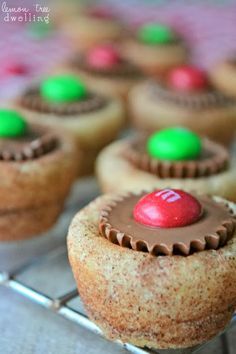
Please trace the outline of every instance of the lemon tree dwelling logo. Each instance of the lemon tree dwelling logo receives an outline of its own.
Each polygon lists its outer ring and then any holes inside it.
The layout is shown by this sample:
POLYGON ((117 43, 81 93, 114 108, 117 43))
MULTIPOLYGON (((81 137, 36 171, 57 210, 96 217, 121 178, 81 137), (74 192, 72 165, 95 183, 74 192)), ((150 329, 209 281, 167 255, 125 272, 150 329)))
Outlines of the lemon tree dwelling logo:
POLYGON ((8 6, 7 2, 3 2, 1 7, 1 11, 3 15, 3 18, 4 22, 11 22, 15 23, 20 22, 43 22, 47 24, 49 24, 50 20, 50 8, 47 6, 43 6, 39 4, 34 4, 31 8, 18 6, 12 7, 8 6))

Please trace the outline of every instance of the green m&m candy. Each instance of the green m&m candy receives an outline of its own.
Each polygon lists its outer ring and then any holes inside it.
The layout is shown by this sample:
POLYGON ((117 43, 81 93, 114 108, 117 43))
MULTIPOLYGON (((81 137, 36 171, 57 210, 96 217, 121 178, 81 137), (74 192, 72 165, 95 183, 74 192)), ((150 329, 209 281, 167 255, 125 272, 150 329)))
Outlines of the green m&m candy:
POLYGON ((138 32, 138 37, 142 42, 155 45, 156 44, 164 44, 172 42, 174 38, 174 36, 173 32, 168 26, 159 24, 146 24, 141 27, 138 32))
POLYGON ((30 22, 32 23, 28 23, 26 28, 28 36, 29 36, 35 39, 42 39, 49 36, 53 31, 52 25, 45 22, 30 22))
POLYGON ((164 160, 171 160, 175 161, 186 160, 193 160, 199 157, 202 147, 201 140, 198 135, 188 129, 179 127, 169 128, 159 131, 155 133, 150 136, 147 142, 147 151, 150 156, 157 159, 164 160))
POLYGON ((24 118, 17 112, 13 110, 4 109, 0 109, 0 137, 3 138, 15 138, 20 137, 25 135, 27 130, 27 124, 24 118))
POLYGON ((53 76, 46 79, 41 83, 40 88, 40 93, 43 98, 49 101, 61 103, 59 102, 70 102, 80 100, 87 96, 87 90, 85 84, 81 81, 75 77, 71 75, 61 75, 59 76, 53 76))

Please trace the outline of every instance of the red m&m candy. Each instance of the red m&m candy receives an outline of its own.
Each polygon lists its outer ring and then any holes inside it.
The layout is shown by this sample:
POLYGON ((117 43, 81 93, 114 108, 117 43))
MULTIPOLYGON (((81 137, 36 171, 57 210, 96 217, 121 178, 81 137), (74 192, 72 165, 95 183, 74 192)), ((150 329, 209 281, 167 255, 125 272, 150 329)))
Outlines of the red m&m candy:
POLYGON ((197 199, 190 194, 178 189, 164 189, 155 191, 142 197, 136 205, 133 211, 134 219, 139 223, 150 227, 169 228, 183 227, 194 223, 201 217, 202 211, 201 205, 197 199))
POLYGON ((29 70, 26 65, 25 65, 22 63, 12 61, 8 61, 4 63, 3 62, 0 70, 0 74, 4 76, 14 76, 23 75, 27 74, 29 70))
POLYGON ((207 87, 207 78, 204 72, 201 70, 197 68, 189 66, 182 66, 172 70, 169 74, 168 78, 167 79, 169 86, 174 89, 181 91, 185 91, 187 92, 203 90, 207 87))
POLYGON ((20 64, 13 63, 11 64, 10 64, 6 67, 6 71, 10 74, 17 75, 22 75, 27 73, 27 67, 25 65, 18 63, 20 64))
POLYGON ((87 12, 90 17, 92 17, 103 20, 112 20, 114 18, 114 14, 111 9, 107 8, 108 7, 98 6, 94 6, 89 9, 88 10, 87 12))
POLYGON ((118 52, 110 45, 101 45, 103 46, 98 46, 94 48, 88 52, 87 57, 87 62, 90 66, 103 69, 104 68, 110 68, 119 63, 120 61, 120 56, 118 52))

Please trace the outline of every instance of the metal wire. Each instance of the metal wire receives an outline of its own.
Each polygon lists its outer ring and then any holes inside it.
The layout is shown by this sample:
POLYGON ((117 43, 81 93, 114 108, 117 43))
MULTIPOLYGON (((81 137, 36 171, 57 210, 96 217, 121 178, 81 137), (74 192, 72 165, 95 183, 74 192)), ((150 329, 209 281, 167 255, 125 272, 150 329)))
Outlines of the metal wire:
POLYGON ((230 354, 230 351, 228 343, 227 335, 224 332, 221 337, 219 338, 221 338, 222 354, 230 354))
MULTIPOLYGON (((69 320, 81 326, 98 335, 102 335, 102 331, 91 321, 83 314, 67 306, 67 302, 79 296, 76 288, 68 293, 66 293, 61 296, 57 298, 52 298, 25 285, 19 281, 14 279, 14 275, 8 276, 4 273, 0 273, 0 281, 1 285, 7 286, 18 293, 42 306, 47 309, 56 312, 60 315, 69 320)), ((143 354, 150 353, 152 352, 134 346, 130 344, 124 344, 118 341, 115 342, 115 343, 125 348, 131 352, 135 354, 143 354)), ((16 274, 19 274, 18 270, 16 274)), ((23 268, 26 269, 26 267, 23 268)))
MULTIPOLYGON (((79 297, 77 289, 73 289, 65 293, 58 297, 51 297, 45 294, 44 292, 36 290, 25 284, 21 281, 17 280, 17 276, 21 275, 25 271, 27 271, 30 267, 41 264, 46 261, 54 261, 58 256, 62 255, 67 251, 64 245, 49 252, 45 255, 35 258, 29 262, 14 270, 9 273, 4 272, 0 272, 0 284, 10 288, 21 295, 42 306, 47 309, 55 312, 59 315, 81 326, 98 335, 103 335, 102 331, 91 321, 90 321, 86 315, 81 312, 74 309, 70 306, 69 302, 79 297)), ((160 353, 156 351, 137 347, 128 343, 122 343, 119 341, 114 342, 134 354, 160 353)), ((165 350, 165 354, 189 354, 196 353, 202 346, 197 347, 199 348, 180 350, 165 350)), ((224 353, 229 354, 228 344, 224 337, 222 337, 222 344, 224 344, 224 353)), ((236 313, 233 317, 232 322, 230 327, 236 324, 236 313)))

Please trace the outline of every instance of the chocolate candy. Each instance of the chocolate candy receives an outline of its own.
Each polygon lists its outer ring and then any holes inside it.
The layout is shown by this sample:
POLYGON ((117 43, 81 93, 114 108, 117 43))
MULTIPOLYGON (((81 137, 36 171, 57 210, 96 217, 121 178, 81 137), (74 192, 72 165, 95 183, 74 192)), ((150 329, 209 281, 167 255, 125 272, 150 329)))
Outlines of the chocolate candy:
POLYGON ((81 100, 86 97, 87 93, 87 89, 83 82, 71 75, 65 75, 61 76, 56 76, 50 77, 44 80, 41 84, 40 88, 40 92, 42 97, 49 101, 56 102, 66 102, 77 101, 81 100))
POLYGON ((87 55, 87 62, 89 66, 101 69, 105 69, 114 67, 114 66, 120 62, 120 57, 118 52, 110 45, 103 45, 93 48, 87 55))
POLYGON ((3 75, 13 75, 17 76, 20 75, 24 75, 28 73, 29 69, 27 66, 22 63, 11 61, 6 62, 8 63, 3 64, 2 68, 1 69, 1 73, 3 73, 3 75))
POLYGON ((33 22, 27 24, 27 34, 34 39, 43 39, 49 36, 52 32, 52 25, 44 22, 33 22))
POLYGON ((114 18, 114 14, 112 10, 109 8, 101 5, 99 6, 93 6, 89 8, 87 12, 89 16, 95 18, 95 19, 108 20, 113 20, 114 18))
POLYGON ((189 66, 182 66, 172 70, 169 74, 168 78, 167 79, 168 85, 172 88, 177 90, 186 92, 199 91, 206 89, 208 84, 207 82, 207 78, 204 72, 200 69, 189 66))
POLYGON ((155 191, 142 197, 135 206, 133 212, 134 219, 139 223, 152 227, 165 228, 172 228, 183 227, 194 223, 199 220, 202 214, 202 207, 198 200, 190 194, 178 189, 165 189, 161 190, 155 191))
POLYGON ((201 140, 198 135, 191 131, 185 128, 179 127, 174 127, 161 130, 151 135, 148 140, 146 148, 149 155, 154 158, 162 160, 178 161, 187 160, 193 160, 198 158, 201 152, 202 146, 201 140))
POLYGON ((141 41, 146 43, 149 44, 164 44, 172 42, 174 38, 174 35, 172 31, 169 27, 165 25, 157 24, 151 23, 153 24, 148 24, 144 25, 139 29, 138 33, 138 37, 141 41))
POLYGON ((13 110, 4 109, 0 109, 0 137, 3 138, 19 137, 24 136, 27 130, 27 124, 23 117, 17 112, 13 110))

